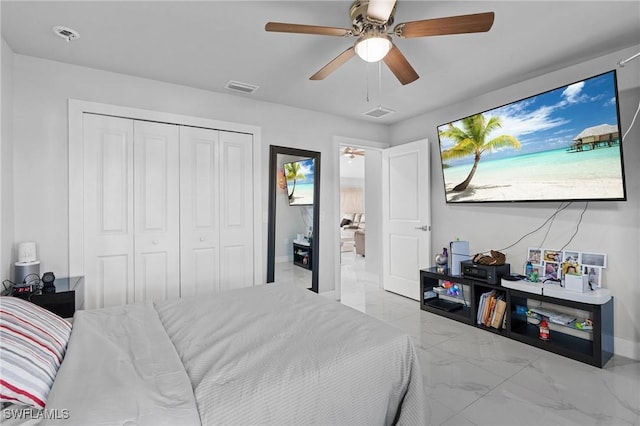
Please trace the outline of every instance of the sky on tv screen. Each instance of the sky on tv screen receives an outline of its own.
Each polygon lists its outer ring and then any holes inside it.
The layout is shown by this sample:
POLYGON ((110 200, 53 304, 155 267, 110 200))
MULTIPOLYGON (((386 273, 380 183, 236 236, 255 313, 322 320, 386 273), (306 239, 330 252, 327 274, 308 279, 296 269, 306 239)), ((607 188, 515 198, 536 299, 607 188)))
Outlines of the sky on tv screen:
MULTIPOLYGON (((522 147, 516 155, 520 155, 569 147, 573 142, 573 138, 586 128, 602 124, 618 125, 615 88, 612 72, 602 75, 484 112, 485 117, 497 116, 501 117, 502 127, 493 132, 494 135, 503 134, 510 134, 518 138, 522 147)), ((488 154, 495 158, 505 157, 515 155, 509 150, 502 150, 488 154)), ((441 149, 446 149, 454 145, 451 140, 441 140, 441 149)), ((473 157, 451 162, 449 163, 473 163, 473 157)), ((461 121, 455 121, 453 125, 459 125, 461 121)), ((441 131, 447 124, 438 127, 441 131)))

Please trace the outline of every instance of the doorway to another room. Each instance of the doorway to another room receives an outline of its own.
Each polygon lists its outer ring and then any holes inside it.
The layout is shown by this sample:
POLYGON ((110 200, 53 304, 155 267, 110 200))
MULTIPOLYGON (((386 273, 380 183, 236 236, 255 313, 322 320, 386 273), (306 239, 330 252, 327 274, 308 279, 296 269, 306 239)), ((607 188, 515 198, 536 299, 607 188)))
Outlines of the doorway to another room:
MULTIPOLYGON (((378 274, 368 272, 367 241, 367 220, 370 216, 375 224, 379 212, 373 207, 369 213, 366 206, 374 204, 375 196, 367 201, 367 193, 371 193, 366 187, 367 183, 366 174, 366 161, 376 157, 377 151, 350 145, 340 145, 339 150, 340 198, 339 202, 340 216, 340 301, 358 309, 364 306, 365 302, 363 298, 366 293, 361 287, 365 283, 378 286, 378 274)), ((369 241, 369 247, 377 248, 374 242, 369 241)))
POLYGON ((340 224, 341 254, 354 252, 359 256, 365 257, 365 232, 366 224, 365 201, 365 150, 347 146, 341 148, 340 165, 340 213, 341 217, 340 224))

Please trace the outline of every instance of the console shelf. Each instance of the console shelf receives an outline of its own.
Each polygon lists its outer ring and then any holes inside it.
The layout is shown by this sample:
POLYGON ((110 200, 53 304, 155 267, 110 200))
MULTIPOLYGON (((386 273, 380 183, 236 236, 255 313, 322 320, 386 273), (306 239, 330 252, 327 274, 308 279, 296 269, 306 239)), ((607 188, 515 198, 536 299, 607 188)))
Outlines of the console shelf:
POLYGON ((524 291, 449 274, 447 270, 441 272, 434 268, 420 270, 420 277, 422 296, 420 309, 439 315, 543 349, 582 362, 602 368, 613 355, 613 297, 602 303, 600 299, 593 303, 588 303, 524 291), (491 327, 478 322, 486 311, 478 313, 482 308, 482 294, 490 293, 496 299, 506 302, 504 316, 501 321, 494 321, 491 327), (548 318, 544 317, 550 325, 550 340, 544 341, 539 338, 539 326, 525 313, 529 310, 545 312, 551 315, 557 312, 575 320, 560 324, 554 323, 548 318), (462 296, 450 296, 443 293, 441 284, 445 281, 457 285, 462 291, 462 296), (440 300, 460 303, 458 309, 449 311, 438 306, 440 300), (590 318, 593 324, 593 330, 581 330, 574 325, 590 318))

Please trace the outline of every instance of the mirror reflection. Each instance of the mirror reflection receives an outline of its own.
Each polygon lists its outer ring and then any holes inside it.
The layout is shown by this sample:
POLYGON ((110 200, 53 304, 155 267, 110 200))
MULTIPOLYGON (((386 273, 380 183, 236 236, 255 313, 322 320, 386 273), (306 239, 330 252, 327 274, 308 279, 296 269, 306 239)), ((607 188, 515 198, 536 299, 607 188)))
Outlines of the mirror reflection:
POLYGON ((278 187, 276 193, 276 233, 274 281, 280 283, 288 283, 305 288, 311 288, 312 280, 313 205, 314 187, 314 159, 306 157, 278 154, 277 159, 278 187))
POLYGON ((267 282, 288 283, 318 292, 319 249, 319 200, 320 152, 271 145, 270 149, 269 186, 268 257, 267 262, 267 282))

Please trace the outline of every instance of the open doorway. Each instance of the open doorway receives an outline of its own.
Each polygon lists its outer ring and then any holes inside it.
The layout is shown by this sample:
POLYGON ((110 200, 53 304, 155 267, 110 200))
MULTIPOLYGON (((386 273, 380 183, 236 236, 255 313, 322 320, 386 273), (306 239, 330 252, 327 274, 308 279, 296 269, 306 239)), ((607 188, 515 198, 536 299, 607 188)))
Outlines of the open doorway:
POLYGON ((382 218, 381 205, 381 155, 382 149, 374 143, 367 144, 349 140, 343 140, 336 147, 339 160, 338 184, 340 193, 337 203, 336 215, 339 219, 339 264, 339 277, 340 299, 357 308, 360 302, 352 297, 362 297, 362 285, 380 286, 381 271, 381 249, 382 237, 381 222, 382 218))
MULTIPOLYGON (((334 185, 334 207, 332 215, 334 234, 333 246, 334 261, 337 266, 334 270, 335 296, 337 300, 342 300, 342 267, 343 249, 349 249, 342 246, 341 222, 340 185, 341 181, 340 174, 346 170, 348 165, 348 158, 344 154, 344 148, 349 147, 356 148, 364 151, 364 168, 363 197, 364 229, 364 257, 358 256, 365 271, 360 276, 364 275, 373 285, 380 286, 382 273, 382 209, 382 151, 389 146, 383 143, 366 140, 337 136, 334 139, 333 149, 334 163, 338 166, 333 169, 334 185)), ((353 256, 355 256, 355 238, 353 244, 353 256)))
POLYGON ((342 146, 340 154, 340 240, 341 264, 345 259, 343 258, 353 255, 364 258, 366 256, 365 241, 366 218, 365 205, 365 150, 349 146, 342 146))

